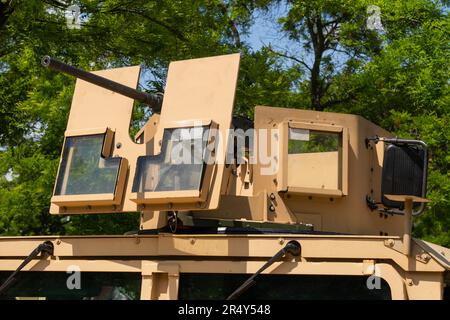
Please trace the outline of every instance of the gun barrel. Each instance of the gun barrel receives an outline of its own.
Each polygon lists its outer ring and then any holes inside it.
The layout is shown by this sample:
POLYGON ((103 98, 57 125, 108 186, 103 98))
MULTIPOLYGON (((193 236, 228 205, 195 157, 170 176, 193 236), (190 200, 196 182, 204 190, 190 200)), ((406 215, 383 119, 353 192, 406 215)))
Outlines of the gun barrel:
POLYGON ((86 71, 74 67, 52 58, 49 56, 44 56, 41 63, 45 67, 74 76, 78 78, 104 88, 118 93, 143 103, 152 107, 153 111, 157 112, 161 110, 162 99, 159 95, 154 95, 138 91, 135 89, 86 71))

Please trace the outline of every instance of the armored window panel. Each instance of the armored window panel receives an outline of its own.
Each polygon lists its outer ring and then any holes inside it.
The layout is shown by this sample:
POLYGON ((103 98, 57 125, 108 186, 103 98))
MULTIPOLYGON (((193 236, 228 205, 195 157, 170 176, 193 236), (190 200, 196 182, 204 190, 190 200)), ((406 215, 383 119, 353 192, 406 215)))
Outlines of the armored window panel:
POLYGON ((166 203, 170 198, 174 202, 191 202, 200 199, 202 192, 202 187, 212 150, 208 145, 210 130, 210 126, 200 126, 196 127, 172 128, 164 130, 160 155, 156 155, 142 156, 137 159, 136 172, 133 183, 132 193, 143 195, 141 197, 137 196, 136 202, 153 203, 166 203))
POLYGON ((104 137, 103 135, 90 135, 92 136, 71 137, 67 137, 55 192, 55 195, 103 194, 114 193, 121 159, 119 158, 112 158, 106 159, 100 156, 104 137))
POLYGON ((292 128, 289 128, 288 159, 288 168, 295 172, 288 175, 288 185, 308 188, 331 189, 339 189, 339 161, 339 151, 341 143, 341 137, 339 133, 331 132, 325 132, 292 128))
POLYGON ((74 136, 68 136, 65 141, 53 197, 51 202, 60 206, 107 205, 115 205, 120 204, 124 187, 124 183, 127 167, 127 163, 126 159, 118 157, 110 157, 111 148, 113 137, 113 133, 107 129, 106 133, 74 136))
POLYGON ((207 138, 207 127, 199 127, 195 128, 187 128, 165 129, 162 144, 162 151, 159 155, 153 156, 142 156, 137 159, 137 170, 133 185, 133 192, 175 191, 188 190, 199 190, 201 185, 204 170, 207 138))
POLYGON ((329 125, 291 122, 284 125, 284 134, 286 137, 283 141, 284 147, 281 155, 283 163, 281 180, 280 191, 286 191, 293 194, 322 196, 331 197, 340 197, 347 194, 347 186, 348 146, 347 129, 340 127, 329 125))

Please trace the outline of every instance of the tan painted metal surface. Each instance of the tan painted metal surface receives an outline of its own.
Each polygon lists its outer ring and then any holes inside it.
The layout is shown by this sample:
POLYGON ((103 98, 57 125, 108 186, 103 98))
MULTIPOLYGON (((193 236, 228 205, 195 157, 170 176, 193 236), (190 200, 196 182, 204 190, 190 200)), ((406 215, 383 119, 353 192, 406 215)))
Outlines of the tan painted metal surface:
MULTIPOLYGON (((445 268, 434 259, 430 259, 425 263, 413 257, 408 257, 386 245, 388 240, 398 241, 400 240, 384 237, 299 236, 295 237, 285 235, 263 236, 234 236, 188 235, 184 236, 162 235, 161 236, 95 237, 68 237, 0 238, 0 270, 14 270, 22 261, 20 257, 27 255, 34 247, 45 239, 54 242, 56 256, 42 260, 34 260, 23 270, 36 272, 65 271, 71 265, 77 265, 82 272, 133 272, 142 274, 141 299, 177 299, 180 273, 254 273, 274 253, 290 240, 295 239, 302 245, 302 257, 278 262, 266 270, 265 274, 332 275, 352 275, 361 276, 376 275, 386 280, 390 287, 393 299, 442 299, 443 272, 445 268), (125 261, 107 256, 128 257, 125 261), (231 259, 238 256, 239 260, 231 259)), ((418 256, 421 252, 421 248, 417 244, 412 249, 418 256)))

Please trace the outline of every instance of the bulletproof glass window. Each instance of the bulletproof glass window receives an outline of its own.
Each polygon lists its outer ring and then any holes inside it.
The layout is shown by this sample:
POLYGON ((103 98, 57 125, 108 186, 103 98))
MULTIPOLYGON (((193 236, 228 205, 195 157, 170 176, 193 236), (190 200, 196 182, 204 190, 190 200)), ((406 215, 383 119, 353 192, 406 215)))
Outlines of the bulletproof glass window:
POLYGON ((101 194, 115 194, 116 187, 119 174, 119 170, 122 158, 103 158, 102 153, 105 136, 104 134, 97 134, 93 135, 67 137, 65 143, 54 195, 59 196, 84 195, 101 194))
POLYGON ((288 186, 296 187, 337 190, 341 189, 342 171, 341 169, 342 165, 342 136, 341 132, 330 132, 311 130, 296 128, 289 128, 288 155, 288 169, 287 182, 288 186))
POLYGON ((209 131, 209 126, 202 126, 198 127, 164 129, 161 153, 153 156, 142 156, 137 159, 137 167, 133 185, 133 192, 181 191, 190 190, 200 190, 202 183, 209 150, 207 150, 207 146, 209 131))

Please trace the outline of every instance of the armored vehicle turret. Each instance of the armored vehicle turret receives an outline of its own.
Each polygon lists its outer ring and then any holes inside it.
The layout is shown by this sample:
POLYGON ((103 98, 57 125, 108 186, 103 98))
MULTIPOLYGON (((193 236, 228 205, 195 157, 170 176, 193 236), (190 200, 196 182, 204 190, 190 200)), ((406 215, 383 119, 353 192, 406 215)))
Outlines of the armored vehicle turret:
POLYGON ((139 212, 141 217, 138 231, 124 235, 13 237, 0 237, 0 295, 9 298, 24 297, 110 299, 334 299, 443 299, 448 293, 450 250, 412 237, 412 219, 424 210, 428 201, 426 197, 428 149, 424 141, 402 139, 357 115, 263 106, 255 107, 253 120, 235 116, 233 110, 241 54, 220 56, 173 62, 169 66, 164 98, 136 91, 141 67, 136 66, 105 70, 88 73, 48 57, 43 58, 43 65, 78 77, 75 88, 49 214, 67 216, 78 214, 123 214, 139 212), (134 99, 152 107, 153 114, 135 137, 128 136, 134 99), (284 290, 269 290, 280 286, 284 290))

